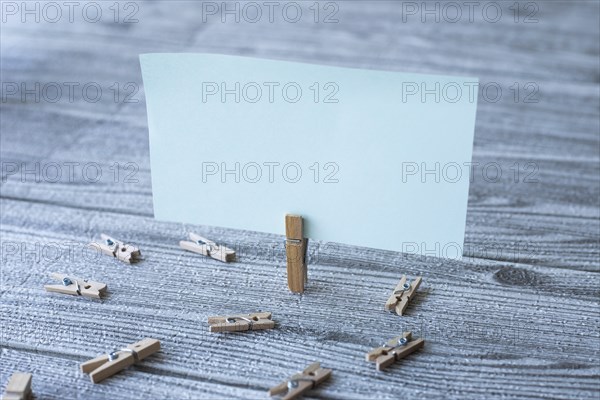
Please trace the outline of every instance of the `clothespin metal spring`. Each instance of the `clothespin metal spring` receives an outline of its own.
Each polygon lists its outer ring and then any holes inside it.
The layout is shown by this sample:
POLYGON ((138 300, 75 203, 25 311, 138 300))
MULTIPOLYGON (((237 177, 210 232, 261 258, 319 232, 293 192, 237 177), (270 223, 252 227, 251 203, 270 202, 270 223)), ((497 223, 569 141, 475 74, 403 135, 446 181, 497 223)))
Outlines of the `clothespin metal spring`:
POLYGON ((113 361, 117 359, 118 359, 119 355, 118 353, 119 351, 128 352, 133 356, 136 363, 139 362, 139 357, 138 353, 134 350, 129 348, 123 348, 119 350, 116 350, 108 354, 108 357, 109 361, 113 361))

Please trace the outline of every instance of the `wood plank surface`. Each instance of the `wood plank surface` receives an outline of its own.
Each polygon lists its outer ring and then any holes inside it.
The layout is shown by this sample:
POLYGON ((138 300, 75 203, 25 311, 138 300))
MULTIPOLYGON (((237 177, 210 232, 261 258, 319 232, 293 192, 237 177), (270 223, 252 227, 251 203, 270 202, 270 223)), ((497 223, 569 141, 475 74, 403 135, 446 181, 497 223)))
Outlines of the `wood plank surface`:
POLYGON ((1 24, 1 82, 33 85, 54 82, 99 83, 104 93, 98 102, 62 99, 55 103, 9 95, 0 105, 0 153, 2 164, 0 195, 1 286, 0 291, 0 383, 3 388, 13 371, 32 372, 35 398, 141 398, 226 399, 266 398, 267 389, 316 360, 334 371, 331 379, 309 393, 308 398, 345 399, 446 398, 597 398, 600 391, 600 109, 599 29, 600 6, 597 1, 535 2, 537 23, 516 23, 510 8, 514 1, 502 2, 503 19, 491 24, 476 13, 474 22, 421 22, 420 15, 402 17, 403 2, 337 1, 339 23, 314 23, 310 2, 300 2, 307 17, 294 24, 277 17, 273 23, 222 22, 217 14, 204 22, 200 2, 138 2, 137 24, 113 23, 109 2, 101 2, 106 18, 95 24, 76 17, 74 23, 22 22, 19 15, 1 24), (216 227, 177 224, 153 220, 146 112, 138 58, 143 52, 212 52, 353 67, 479 77, 481 84, 499 83, 504 95, 495 103, 479 97, 473 161, 483 166, 497 163, 504 174, 496 180, 476 169, 470 187, 465 243, 462 261, 383 251, 310 240, 308 252, 309 282, 302 296, 287 291, 284 237, 216 227), (162 351, 96 386, 77 370, 81 362, 145 338, 159 338, 162 351), (427 341, 424 348, 380 373, 363 359, 366 352, 407 330, 427 341), (225 334, 208 333, 207 316, 270 310, 277 325, 274 330, 225 334), (108 296, 99 301, 44 292, 51 272, 65 272, 108 284, 108 296), (191 230, 236 250, 237 262, 228 265, 181 250, 178 243, 191 230), (85 247, 103 232, 140 247, 144 261, 129 266, 85 247), (424 277, 421 287, 402 318, 383 311, 384 303, 402 274, 424 277), (524 102, 524 84, 537 84, 537 103, 524 102), (137 89, 134 103, 123 102, 123 86, 131 81, 137 89), (50 175, 52 162, 61 166, 61 178, 50 175), (116 81, 122 89, 116 102, 111 87, 116 81), (521 91, 517 102, 510 87, 516 82, 521 91), (74 176, 69 178, 65 164, 74 165, 74 176))

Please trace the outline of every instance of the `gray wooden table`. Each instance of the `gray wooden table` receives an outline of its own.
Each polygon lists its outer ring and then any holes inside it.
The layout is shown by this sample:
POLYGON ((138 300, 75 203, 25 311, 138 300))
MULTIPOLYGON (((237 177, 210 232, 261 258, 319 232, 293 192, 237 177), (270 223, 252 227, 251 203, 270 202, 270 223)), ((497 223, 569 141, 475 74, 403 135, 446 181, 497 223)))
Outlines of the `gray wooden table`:
POLYGON ((422 23, 422 3, 340 1, 320 4, 316 23, 313 2, 302 2, 304 12, 300 22, 289 22, 278 13, 252 24, 250 14, 222 23, 219 10, 186 1, 121 3, 95 2, 103 14, 96 23, 94 10, 79 2, 69 22, 69 10, 62 4, 62 19, 45 3, 29 2, 30 9, 39 8, 39 22, 4 2, 1 38, 2 87, 0 152, 2 159, 1 214, 1 385, 15 371, 32 371, 35 398, 266 398, 267 389, 315 360, 334 370, 332 379, 309 394, 309 398, 350 399, 415 398, 598 398, 600 390, 599 185, 599 6, 596 1, 519 3, 501 2, 503 14, 498 22, 489 3, 477 3, 471 20, 466 5, 458 22, 447 7, 422 23), (213 52, 354 67, 480 77, 482 85, 503 91, 499 100, 491 92, 479 98, 473 161, 483 166, 498 165, 503 173, 499 179, 476 170, 470 187, 463 261, 448 260, 325 243, 311 243, 310 284, 304 296, 287 292, 282 236, 154 221, 153 216, 146 113, 137 54, 148 52, 213 52), (161 339, 162 352, 96 386, 78 371, 78 363, 145 337, 161 339), (364 361, 364 353, 405 329, 426 340, 425 348, 382 373, 364 361), (207 316, 258 310, 271 310, 279 326, 271 331, 224 335, 207 333, 207 316), (50 272, 66 272, 108 283, 110 294, 102 302, 51 294, 42 290, 50 272), (238 263, 227 265, 180 251, 177 242, 192 230, 238 249, 238 263), (104 231, 141 247, 145 260, 133 267, 86 251, 85 245, 104 231), (423 276, 423 285, 402 319, 383 311, 383 304, 402 274, 423 276))

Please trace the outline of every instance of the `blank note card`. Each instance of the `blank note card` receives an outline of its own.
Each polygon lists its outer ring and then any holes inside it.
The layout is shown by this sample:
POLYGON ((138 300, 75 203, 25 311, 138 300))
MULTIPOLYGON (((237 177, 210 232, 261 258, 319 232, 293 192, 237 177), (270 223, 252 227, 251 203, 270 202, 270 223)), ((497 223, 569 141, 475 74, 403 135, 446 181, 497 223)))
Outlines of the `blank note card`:
POLYGON ((140 56, 147 103, 150 143, 154 211, 156 219, 284 234, 285 213, 301 214, 305 219, 305 234, 308 238, 376 248, 454 258, 462 255, 477 97, 477 79, 355 69, 212 54, 145 54, 140 56))

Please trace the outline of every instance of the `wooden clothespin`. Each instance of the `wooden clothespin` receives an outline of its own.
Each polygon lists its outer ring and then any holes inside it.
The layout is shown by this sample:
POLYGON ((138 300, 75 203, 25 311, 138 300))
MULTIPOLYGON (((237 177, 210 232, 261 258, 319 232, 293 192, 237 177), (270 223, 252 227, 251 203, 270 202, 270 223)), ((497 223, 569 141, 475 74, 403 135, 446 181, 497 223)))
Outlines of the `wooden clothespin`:
POLYGON ((259 313, 225 316, 208 317, 209 328, 209 332, 233 332, 255 330, 274 329, 275 323, 272 319, 272 312, 259 312, 259 313))
POLYGON ((28 373, 15 372, 11 377, 6 387, 4 395, 2 397, 3 400, 28 400, 31 396, 31 388, 32 374, 28 373))
POLYGON ((99 243, 95 242, 90 243, 89 246, 95 249, 99 250, 103 253, 116 258, 124 262, 130 263, 134 263, 140 260, 141 254, 140 250, 134 246, 126 244, 104 234, 101 234, 102 242, 99 243))
POLYGON ((413 341, 411 332, 403 332, 405 333, 401 336, 396 337, 390 340, 383 346, 377 348, 366 354, 366 360, 371 362, 375 361, 377 370, 380 371, 388 367, 396 361, 401 359, 423 347, 424 343, 424 339, 420 338, 413 341))
POLYGON ((408 303, 413 296, 415 291, 417 290, 421 283, 422 279, 421 277, 417 277, 412 283, 408 282, 406 277, 407 276, 403 275, 399 283, 394 290, 392 294, 389 298, 385 305, 385 310, 390 311, 396 310, 397 315, 402 316, 404 312, 407 307, 408 303))
POLYGON ((92 382, 97 383, 117 373, 131 365, 146 358, 151 355, 160 350, 160 343, 158 339, 146 338, 138 342, 129 345, 125 348, 120 350, 111 352, 107 355, 103 355, 88 361, 80 365, 82 373, 89 373, 92 382))
POLYGON ((276 386, 271 388, 267 393, 272 396, 284 393, 285 394, 282 400, 289 400, 293 399, 307 391, 315 387, 330 377, 332 370, 330 369, 321 368, 319 362, 315 362, 307 367, 303 372, 295 374, 287 380, 276 386))
POLYGON ((235 258, 235 251, 227 247, 216 244, 216 243, 194 233, 189 233, 189 239, 192 241, 180 241, 180 247, 186 250, 204 255, 223 262, 232 262, 235 258))
POLYGON ((54 279, 62 282, 62 284, 54 285, 43 285, 46 291, 72 295, 76 295, 99 299, 107 290, 107 285, 103 283, 89 281, 85 279, 70 277, 67 275, 58 273, 54 273, 50 275, 54 279))
POLYGON ((288 214, 285 218, 286 232, 286 250, 288 287, 293 293, 303 293, 305 288, 305 284, 308 280, 306 260, 306 255, 308 239, 304 238, 303 229, 303 219, 301 216, 288 214))

